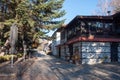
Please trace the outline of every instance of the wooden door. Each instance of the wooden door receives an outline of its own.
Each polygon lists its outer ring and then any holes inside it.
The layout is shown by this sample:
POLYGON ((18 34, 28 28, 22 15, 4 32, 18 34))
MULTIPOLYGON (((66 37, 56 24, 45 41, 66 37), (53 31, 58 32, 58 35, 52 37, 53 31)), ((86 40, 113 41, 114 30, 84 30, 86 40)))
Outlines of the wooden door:
POLYGON ((113 42, 112 44, 111 42, 111 62, 118 62, 118 43, 113 42))

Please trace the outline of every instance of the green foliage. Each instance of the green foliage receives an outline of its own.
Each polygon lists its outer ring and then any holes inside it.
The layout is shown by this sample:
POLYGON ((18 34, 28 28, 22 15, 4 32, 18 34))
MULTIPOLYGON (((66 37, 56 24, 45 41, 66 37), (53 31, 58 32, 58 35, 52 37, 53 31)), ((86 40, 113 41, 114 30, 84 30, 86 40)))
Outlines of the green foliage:
POLYGON ((18 19, 19 23, 25 25, 25 24, 29 24, 29 26, 33 27, 34 25, 34 27, 38 26, 41 29, 51 29, 58 28, 58 26, 55 26, 64 22, 62 21, 64 20, 58 21, 54 20, 61 17, 65 14, 65 11, 63 10, 61 10, 63 2, 65 1, 63 0, 45 0, 47 1, 39 0, 34 1, 36 0, 29 1, 31 0, 23 0, 25 1, 20 1, 22 2, 18 4, 16 10, 15 8, 16 12, 16 16, 17 15, 16 19, 18 19))
MULTIPOLYGON (((5 56, 0 56, 0 62, 10 61, 12 56, 12 55, 3 55, 5 56)), ((13 57, 14 59, 21 58, 23 55, 23 53, 17 53, 19 54, 13 55, 13 57)))
POLYGON ((8 19, 10 20, 6 20, 4 23, 4 25, 9 26, 10 26, 16 21, 13 19, 8 19))
POLYGON ((1 47, 4 43, 5 42, 1 42, 0 40, 0 45, 1 47))
MULTIPOLYGON (((45 36, 45 34, 51 30, 54 30, 61 26, 64 22, 64 20, 59 20, 57 19, 65 15, 65 11, 61 9, 62 7, 62 3, 63 5, 64 0, 3 0, 1 1, 0 2, 1 6, 5 6, 7 8, 1 7, 3 8, 0 8, 1 9, 1 13, 2 17, 0 19, 0 23, 1 21, 4 25, 4 30, 5 28, 4 32, 2 29, 3 34, 5 33, 7 36, 8 37, 7 33, 8 35, 10 28, 10 26, 14 23, 16 23, 18 28, 19 33, 19 37, 24 38, 22 37, 26 37, 30 39, 38 36, 45 36), (37 31, 34 29, 38 28, 38 30, 37 31), (9 29, 6 29, 6 27, 9 27, 9 29)), ((32 40, 34 40, 33 38, 32 40)))
MULTIPOLYGON (((3 62, 11 60, 12 55, 3 55, 5 56, 0 56, 0 62, 3 62)), ((17 59, 17 56, 13 55, 15 59, 16 57, 17 59)))
POLYGON ((23 53, 18 53, 16 56, 19 58, 23 56, 23 53))

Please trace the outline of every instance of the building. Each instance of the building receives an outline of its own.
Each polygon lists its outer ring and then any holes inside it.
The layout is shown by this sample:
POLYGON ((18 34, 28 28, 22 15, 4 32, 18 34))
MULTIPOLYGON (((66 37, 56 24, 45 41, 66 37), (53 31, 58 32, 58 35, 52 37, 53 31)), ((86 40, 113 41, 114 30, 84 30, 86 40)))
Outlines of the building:
POLYGON ((43 37, 40 37, 39 40, 39 44, 38 48, 41 52, 42 51, 48 52, 49 50, 49 45, 52 43, 51 40, 48 39, 43 37))
POLYGON ((80 63, 83 64, 92 64, 106 62, 120 62, 120 27, 120 13, 116 13, 116 14, 108 16, 77 16, 69 23, 65 27, 60 30, 61 35, 60 38, 61 38, 60 41, 61 43, 54 46, 57 46, 57 50, 59 50, 60 51, 55 54, 59 54, 60 57, 64 59, 71 60, 72 60, 72 57, 77 49, 79 51, 80 63))
POLYGON ((59 48, 57 47, 56 46, 60 44, 60 39, 61 33, 60 32, 60 28, 57 30, 56 30, 52 36, 53 40, 52 41, 51 47, 52 55, 56 56, 56 57, 60 56, 59 52, 59 48))

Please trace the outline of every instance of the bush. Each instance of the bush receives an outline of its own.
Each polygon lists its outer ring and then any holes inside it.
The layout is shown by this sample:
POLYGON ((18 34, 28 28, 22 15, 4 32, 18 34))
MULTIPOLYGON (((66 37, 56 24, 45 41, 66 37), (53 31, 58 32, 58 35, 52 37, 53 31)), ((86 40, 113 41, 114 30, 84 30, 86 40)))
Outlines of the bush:
POLYGON ((17 56, 19 58, 23 56, 23 53, 18 53, 17 56))
POLYGON ((0 64, 2 62, 9 61, 11 57, 12 56, 6 55, 2 56, 0 56, 0 64))
POLYGON ((3 44, 5 43, 0 41, 0 46, 5 45, 3 44))
MULTIPOLYGON (((3 55, 5 56, 0 56, 0 63, 7 61, 10 61, 11 59, 12 55, 3 55)), ((18 59, 17 58, 17 56, 15 55, 13 55, 14 56, 14 60, 18 59)))

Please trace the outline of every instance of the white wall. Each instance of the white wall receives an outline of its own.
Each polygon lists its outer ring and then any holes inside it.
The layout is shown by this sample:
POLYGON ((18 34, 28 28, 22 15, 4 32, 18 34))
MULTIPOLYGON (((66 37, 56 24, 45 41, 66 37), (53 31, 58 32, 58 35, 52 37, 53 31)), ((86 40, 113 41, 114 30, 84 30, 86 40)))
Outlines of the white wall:
POLYGON ((60 44, 60 32, 56 32, 56 45, 60 44))
POLYGON ((54 41, 51 46, 52 54, 55 55, 56 55, 56 47, 54 41))
POLYGON ((56 32, 55 37, 55 38, 52 42, 52 47, 51 45, 52 49, 52 53, 55 57, 56 56, 59 54, 58 51, 57 45, 61 44, 60 43, 60 32, 56 32))

